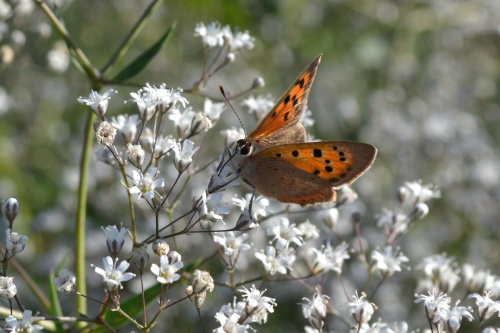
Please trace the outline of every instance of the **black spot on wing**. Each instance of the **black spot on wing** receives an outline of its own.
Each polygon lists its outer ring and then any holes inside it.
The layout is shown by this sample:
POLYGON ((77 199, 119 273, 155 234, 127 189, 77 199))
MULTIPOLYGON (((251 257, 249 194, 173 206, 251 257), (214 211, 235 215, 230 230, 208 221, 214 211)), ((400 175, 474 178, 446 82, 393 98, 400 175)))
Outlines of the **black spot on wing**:
POLYGON ((297 150, 293 150, 295 151, 292 151, 292 156, 294 157, 298 157, 299 156, 299 152, 297 150))
POLYGON ((314 149, 313 152, 314 157, 319 158, 323 156, 323 154, 321 149, 314 149))

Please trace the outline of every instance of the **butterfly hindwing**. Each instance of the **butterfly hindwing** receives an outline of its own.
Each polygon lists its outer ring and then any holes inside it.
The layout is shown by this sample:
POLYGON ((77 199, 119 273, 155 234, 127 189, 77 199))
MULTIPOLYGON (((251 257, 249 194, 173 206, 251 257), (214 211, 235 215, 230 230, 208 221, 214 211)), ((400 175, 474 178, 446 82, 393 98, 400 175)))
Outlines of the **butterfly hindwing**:
POLYGON ((285 131, 288 127, 292 126, 298 122, 302 116, 305 108, 309 92, 321 58, 321 54, 314 59, 298 77, 294 82, 291 87, 287 90, 268 114, 248 137, 247 139, 270 143, 274 140, 272 135, 280 131, 285 131))
MULTIPOLYGON (((345 141, 328 141, 326 142, 316 142, 285 144, 267 148, 253 154, 249 157, 256 166, 267 161, 279 161, 307 173, 311 179, 315 177, 329 182, 330 186, 334 188, 350 184, 360 176, 370 167, 374 160, 377 152, 376 148, 368 144, 345 141)), ((285 170, 278 170, 279 173, 285 170)))

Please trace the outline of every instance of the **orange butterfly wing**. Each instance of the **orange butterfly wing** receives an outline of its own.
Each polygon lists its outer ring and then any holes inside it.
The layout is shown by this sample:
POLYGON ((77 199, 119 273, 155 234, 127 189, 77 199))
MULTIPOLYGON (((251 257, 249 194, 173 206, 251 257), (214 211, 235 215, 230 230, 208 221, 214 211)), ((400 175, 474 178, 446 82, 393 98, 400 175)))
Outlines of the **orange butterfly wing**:
POLYGON ((371 145, 362 143, 345 141, 328 141, 326 142, 315 142, 286 144, 270 147, 257 152, 247 158, 248 170, 243 170, 242 177, 264 194, 285 202, 307 205, 328 202, 335 200, 335 194, 333 190, 341 186, 350 184, 363 174, 372 164, 376 156, 377 150, 371 145))
POLYGON ((288 130, 299 122, 304 112, 309 92, 318 66, 321 59, 321 54, 310 63, 278 101, 274 107, 247 138, 248 141, 255 141, 265 146, 269 144, 275 144, 279 143, 278 138, 280 133, 288 130))

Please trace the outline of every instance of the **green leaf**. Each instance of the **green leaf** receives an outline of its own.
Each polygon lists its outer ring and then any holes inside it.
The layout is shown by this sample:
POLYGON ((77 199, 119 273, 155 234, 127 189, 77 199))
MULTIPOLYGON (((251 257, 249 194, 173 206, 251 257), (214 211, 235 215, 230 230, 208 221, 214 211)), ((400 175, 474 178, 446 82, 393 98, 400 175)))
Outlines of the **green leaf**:
MULTIPOLYGON (((49 275, 49 294, 51 307, 50 309, 50 313, 52 317, 62 317, 63 315, 57 289, 56 288, 54 281, 55 274, 51 271, 49 275)), ((64 330, 62 323, 58 321, 54 321, 56 327, 56 331, 59 332, 63 332, 64 330)), ((60 272, 60 269, 58 269, 58 272, 60 272)))
POLYGON ((175 22, 168 29, 164 35, 153 45, 134 60, 111 80, 116 83, 121 83, 133 77, 143 70, 160 50, 168 39, 171 33, 175 27, 175 22))

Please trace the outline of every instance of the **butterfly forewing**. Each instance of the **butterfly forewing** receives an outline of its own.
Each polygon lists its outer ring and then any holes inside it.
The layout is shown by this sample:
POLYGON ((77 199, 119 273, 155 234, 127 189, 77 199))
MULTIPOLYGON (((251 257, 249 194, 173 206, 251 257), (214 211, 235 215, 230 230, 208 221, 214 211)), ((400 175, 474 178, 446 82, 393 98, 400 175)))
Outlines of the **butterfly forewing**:
POLYGON ((274 134, 280 131, 284 131, 298 122, 302 116, 305 109, 308 96, 321 56, 320 55, 314 59, 298 77, 294 82, 291 87, 287 90, 268 114, 248 137, 247 140, 255 140, 259 142, 263 141, 267 143, 271 143, 274 134))
POLYGON ((371 145, 362 143, 345 141, 329 141, 323 142, 296 143, 279 145, 267 148, 256 153, 249 157, 256 166, 267 161, 279 161, 290 165, 309 174, 311 179, 313 177, 328 181, 331 187, 336 188, 340 186, 350 184, 360 176, 370 167, 374 160, 377 152, 376 148, 371 145))

